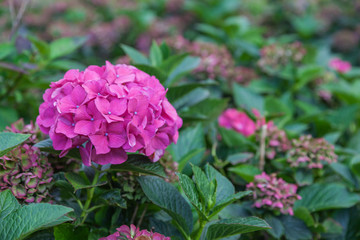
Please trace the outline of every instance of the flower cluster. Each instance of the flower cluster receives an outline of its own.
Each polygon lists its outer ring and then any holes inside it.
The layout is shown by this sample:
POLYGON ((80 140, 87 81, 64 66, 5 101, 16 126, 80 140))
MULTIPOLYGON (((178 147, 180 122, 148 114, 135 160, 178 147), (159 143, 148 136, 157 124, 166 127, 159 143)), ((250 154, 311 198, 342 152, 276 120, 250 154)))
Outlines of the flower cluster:
POLYGON ((258 208, 265 207, 270 209, 279 211, 284 214, 288 214, 293 215, 293 210, 292 208, 296 200, 300 200, 302 198, 296 193, 297 189, 297 185, 286 183, 282 178, 277 178, 276 174, 267 175, 264 171, 263 173, 254 177, 254 181, 248 184, 247 185, 247 190, 253 191, 253 197, 255 200, 254 206, 258 208))
POLYGON ((194 71, 198 78, 203 79, 212 79, 221 78, 229 81, 230 82, 235 82, 245 84, 252 80, 257 78, 256 73, 252 69, 236 66, 231 54, 224 46, 219 46, 213 43, 196 41, 191 42, 180 35, 172 38, 166 39, 167 44, 172 48, 178 51, 182 51, 188 52, 195 56, 199 57, 201 60, 199 65, 194 71))
POLYGON ((132 66, 126 65, 116 65, 106 62, 106 66, 89 66, 85 71, 69 70, 61 80, 52 83, 43 96, 44 102, 40 107, 37 122, 43 132, 49 135, 53 142, 54 149, 62 151, 60 156, 64 156, 71 148, 79 148, 84 164, 90 166, 92 161, 101 165, 108 164, 120 164, 127 160, 126 152, 139 152, 149 156, 152 161, 157 161, 164 153, 164 149, 172 142, 176 142, 178 138, 178 130, 182 125, 182 121, 174 108, 165 97, 166 91, 157 79, 132 66))
MULTIPOLYGON (((290 149, 291 147, 291 143, 286 134, 284 130, 279 129, 276 125, 275 126, 271 120, 267 125, 266 138, 267 138, 266 153, 266 157, 269 159, 274 159, 277 154, 280 153, 284 153, 290 149)), ((260 137, 260 128, 259 130, 259 139, 260 137)))
POLYGON ((113 234, 106 237, 101 238, 98 240, 168 240, 172 239, 169 237, 165 237, 164 235, 150 231, 146 230, 141 230, 137 227, 131 223, 130 227, 126 225, 122 225, 121 227, 117 228, 117 232, 113 234))
POLYGON ((256 129, 256 125, 253 120, 248 117, 246 113, 238 111, 239 110, 233 109, 226 109, 220 116, 218 120, 220 126, 225 128, 232 129, 238 132, 247 137, 248 136, 253 135, 256 129))
POLYGON ((175 174, 178 172, 178 168, 179 166, 178 162, 174 161, 171 155, 167 152, 166 152, 163 158, 160 159, 160 163, 164 168, 165 173, 167 177, 165 180, 165 181, 175 183, 176 181, 177 183, 179 179, 177 175, 175 174))
POLYGON ((351 64, 349 62, 341 60, 342 59, 336 58, 332 58, 329 63, 329 67, 333 69, 338 72, 343 73, 345 73, 351 70, 351 64))
POLYGON ((37 142, 36 135, 39 131, 33 124, 24 125, 22 120, 21 120, 14 123, 11 127, 6 129, 16 133, 30 133, 31 135, 28 140, 8 153, 4 156, 0 157, 0 191, 10 189, 15 197, 18 199, 28 203, 36 202, 40 202, 49 196, 49 190, 51 186, 53 171, 46 157, 41 155, 39 149, 32 146, 34 142, 37 142), (23 131, 18 130, 20 126, 23 126, 23 131))
POLYGON ((296 65, 300 64, 306 54, 306 50, 300 42, 295 42, 290 44, 272 44, 265 47, 261 49, 261 57, 258 62, 258 66, 265 72, 274 71, 278 70, 289 63, 292 63, 296 65))
POLYGON ((322 168, 325 163, 329 164, 337 161, 337 156, 334 152, 334 146, 329 143, 323 138, 314 138, 310 135, 304 135, 297 139, 293 139, 292 144, 293 145, 291 150, 289 150, 288 155, 289 155, 287 161, 290 163, 291 167, 305 167, 310 169, 315 168, 322 168))

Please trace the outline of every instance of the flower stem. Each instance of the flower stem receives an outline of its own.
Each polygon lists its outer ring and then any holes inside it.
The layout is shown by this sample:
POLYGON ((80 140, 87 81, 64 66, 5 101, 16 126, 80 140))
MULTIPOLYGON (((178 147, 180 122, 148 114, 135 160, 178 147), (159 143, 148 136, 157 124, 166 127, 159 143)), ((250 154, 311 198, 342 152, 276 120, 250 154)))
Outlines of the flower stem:
MULTIPOLYGON (((88 211, 89 207, 90 207, 93 196, 94 195, 95 187, 93 187, 88 189, 87 190, 87 199, 83 208, 82 215, 81 213, 82 220, 81 224, 83 224, 85 221, 89 212, 88 211)), ((95 170, 95 173, 94 178, 92 182, 92 185, 96 185, 97 183, 101 172, 97 170, 95 170)))
POLYGON ((195 240, 200 240, 200 238, 202 234, 203 230, 206 225, 207 221, 205 220, 200 220, 200 225, 198 230, 197 231, 195 236, 194 237, 195 240))

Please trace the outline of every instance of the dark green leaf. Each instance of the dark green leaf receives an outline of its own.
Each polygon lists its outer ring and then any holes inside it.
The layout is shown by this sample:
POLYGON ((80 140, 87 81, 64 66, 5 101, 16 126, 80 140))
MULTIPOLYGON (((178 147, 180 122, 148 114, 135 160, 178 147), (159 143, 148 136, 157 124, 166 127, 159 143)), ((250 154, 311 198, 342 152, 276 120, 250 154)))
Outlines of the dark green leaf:
POLYGON ((223 111, 226 107, 227 105, 228 99, 215 99, 208 98, 192 106, 188 109, 184 111, 180 112, 180 115, 183 119, 188 120, 213 120, 217 118, 223 111))
POLYGON ((251 112, 252 109, 257 109, 263 117, 264 115, 264 100, 262 96, 252 91, 251 89, 243 87, 238 84, 234 84, 233 90, 234 98, 236 105, 241 108, 245 108, 247 110, 251 112))
POLYGON ((241 191, 243 192, 239 192, 228 197, 219 202, 218 201, 212 210, 211 215, 212 216, 214 216, 221 211, 221 210, 235 201, 240 199, 252 193, 251 191, 241 191))
POLYGON ((229 168, 228 170, 238 175, 248 182, 252 182, 253 181, 255 176, 262 173, 261 172, 257 167, 249 164, 242 164, 237 166, 229 168))
POLYGON ((65 223, 58 226, 54 227, 54 235, 56 240, 60 240, 79 239, 87 239, 89 234, 89 230, 87 227, 81 226, 75 228, 73 224, 65 223))
POLYGON ((281 221, 284 227, 284 232, 287 240, 303 240, 312 239, 312 235, 311 231, 307 228, 304 222, 299 219, 296 218, 288 215, 285 215, 281 216, 281 221))
POLYGON ((216 194, 216 203, 222 202, 224 200, 231 196, 235 194, 235 189, 233 185, 230 181, 229 179, 228 179, 208 164, 205 167, 205 172, 208 179, 213 179, 215 178, 217 183, 216 194))
POLYGON ((267 232, 268 232, 274 237, 278 239, 282 238, 281 237, 284 233, 284 227, 281 222, 278 218, 270 215, 267 215, 265 218, 265 220, 269 225, 272 228, 267 230, 267 232))
POLYGON ((138 180, 146 196, 156 205, 160 207, 168 213, 172 217, 176 224, 179 230, 185 235, 189 236, 192 230, 193 220, 192 214, 190 206, 177 190, 176 188, 162 179, 154 176, 141 176, 138 180))
POLYGON ((294 215, 298 218, 304 221, 307 226, 310 227, 315 225, 315 222, 312 216, 308 210, 307 208, 303 207, 299 207, 294 211, 294 215))
POLYGON ((19 145, 26 140, 32 135, 28 134, 22 134, 10 132, 1 132, 0 135, 0 157, 4 155, 19 145))
POLYGON ((161 69, 151 66, 147 65, 135 64, 134 66, 143 71, 147 73, 152 76, 154 76, 163 84, 166 79, 167 75, 161 69))
POLYGON ((102 182, 92 185, 84 174, 81 175, 73 172, 67 172, 66 174, 65 172, 65 177, 70 183, 74 188, 75 191, 86 188, 92 188, 98 186, 104 185, 107 182, 102 182))

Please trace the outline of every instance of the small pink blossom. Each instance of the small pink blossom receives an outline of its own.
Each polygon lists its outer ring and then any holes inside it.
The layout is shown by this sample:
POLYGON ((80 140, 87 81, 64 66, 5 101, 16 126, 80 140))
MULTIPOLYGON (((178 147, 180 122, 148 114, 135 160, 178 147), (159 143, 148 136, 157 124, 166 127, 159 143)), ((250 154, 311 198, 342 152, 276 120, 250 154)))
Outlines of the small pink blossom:
POLYGON ((182 125, 182 120, 165 96, 166 91, 157 79, 132 66, 119 64, 114 66, 107 61, 105 66, 89 66, 85 71, 69 70, 62 79, 51 84, 43 96, 44 102, 40 107, 37 122, 43 132, 49 135, 53 142, 54 149, 62 151, 60 156, 64 156, 71 148, 79 148, 84 164, 90 166, 92 161, 99 164, 120 164, 127 160, 127 152, 139 152, 149 156, 152 161, 158 161, 164 153, 164 149, 172 142, 177 143, 178 130, 182 125))
POLYGON ((227 109, 226 111, 221 114, 218 120, 220 126, 225 128, 232 129, 238 132, 247 137, 253 135, 256 129, 256 127, 254 121, 249 118, 246 113, 238 111, 239 110, 233 109, 227 109))
POLYGON ((345 73, 351 70, 351 66, 352 67, 350 63, 346 61, 344 61, 338 58, 334 58, 329 61, 329 67, 341 73, 345 73))
POLYGON ((101 238, 98 240, 116 240, 120 239, 129 240, 171 240, 170 237, 166 237, 163 235, 158 233, 150 232, 146 230, 141 230, 137 227, 131 223, 130 227, 126 225, 122 225, 121 227, 117 228, 117 232, 113 234, 106 237, 101 238))
POLYGON ((263 173, 254 177, 254 181, 246 185, 247 189, 253 191, 253 197, 255 201, 253 206, 257 208, 266 207, 266 208, 279 211, 284 214, 288 214, 293 215, 293 210, 292 208, 296 200, 300 200, 302 198, 296 194, 297 188, 296 184, 290 184, 286 182, 282 179, 276 177, 276 174, 267 175, 264 171, 263 173))

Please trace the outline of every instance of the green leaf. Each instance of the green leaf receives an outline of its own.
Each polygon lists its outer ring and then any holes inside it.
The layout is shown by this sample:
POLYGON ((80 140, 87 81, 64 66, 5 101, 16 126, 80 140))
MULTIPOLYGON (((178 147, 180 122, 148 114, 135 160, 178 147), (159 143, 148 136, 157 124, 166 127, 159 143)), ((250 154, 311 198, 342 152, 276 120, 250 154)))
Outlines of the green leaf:
POLYGON ((0 117, 1 121, 0 122, 0 131, 1 131, 7 127, 5 126, 10 126, 11 124, 12 123, 19 119, 17 111, 15 109, 8 107, 0 107, 0 117))
POLYGON ((127 203, 125 199, 122 198, 120 189, 111 189, 101 194, 101 199, 102 199, 109 205, 116 206, 121 208, 125 208, 127 207, 127 203))
POLYGON ((167 76, 160 68, 157 68, 152 66, 139 64, 135 64, 134 66, 138 68, 138 69, 143 71, 147 73, 152 76, 155 76, 162 84, 166 80, 167 76))
POLYGON ((131 154, 130 156, 129 154, 127 161, 121 164, 113 165, 110 166, 112 167, 108 170, 111 171, 119 171, 134 172, 148 175, 152 175, 162 177, 166 177, 163 166, 158 162, 151 162, 151 160, 147 157, 143 155, 137 154, 131 154))
POLYGON ((189 161, 194 157, 201 153, 202 155, 205 152, 206 148, 197 148, 199 149, 194 149, 189 152, 183 157, 181 159, 178 166, 178 171, 181 172, 189 161))
MULTIPOLYGON (((35 144, 34 147, 36 147, 40 149, 42 151, 51 153, 59 155, 61 151, 54 150, 52 141, 49 137, 48 139, 43 140, 35 144)), ((78 149, 72 149, 63 157, 74 159, 81 161, 82 161, 82 159, 78 149)))
POLYGON ((211 206, 215 205, 215 202, 213 202, 213 198, 216 188, 215 190, 215 185, 211 184, 211 181, 215 178, 208 178, 202 170, 198 167, 193 165, 192 167, 193 173, 193 178, 196 185, 196 188, 202 200, 205 204, 211 206))
POLYGON ((315 222, 312 216, 308 210, 307 208, 303 207, 299 207, 294 211, 294 215, 298 218, 304 221, 307 226, 310 227, 314 226, 315 224, 315 222))
POLYGON ((176 188, 162 179, 154 176, 140 176, 138 180, 146 196, 156 205, 160 207, 170 215, 175 223, 176 227, 186 236, 189 236, 192 230, 193 224, 193 218, 190 206, 188 203, 177 190, 176 188))
POLYGON ((228 102, 228 99, 214 99, 208 98, 190 107, 186 111, 182 111, 180 112, 180 116, 185 120, 213 120, 217 118, 223 111, 226 107, 228 102))
POLYGON ((160 48, 157 44, 156 41, 153 41, 151 47, 150 46, 150 51, 149 55, 150 61, 153 66, 158 66, 162 63, 163 59, 163 57, 162 52, 160 48))
POLYGON ((335 183, 328 183, 324 184, 316 184, 306 187, 301 190, 299 194, 302 198, 302 199, 295 202, 295 209, 299 207, 305 207, 311 212, 330 209, 347 208, 352 206, 359 202, 360 202, 360 196, 357 194, 348 192, 345 186, 335 183))
POLYGON ((269 229, 270 227, 265 221, 259 218, 255 217, 246 217, 244 218, 226 219, 209 222, 205 227, 200 239, 203 240, 215 240, 227 237, 234 235, 262 230, 269 229))
POLYGON ((148 65, 150 64, 148 59, 140 52, 133 48, 129 46, 122 44, 122 48, 124 51, 131 59, 134 64, 141 64, 148 65))
POLYGON ((200 196, 198 191, 194 183, 187 175, 179 173, 177 173, 177 174, 179 178, 179 182, 185 194, 190 201, 190 203, 194 206, 198 213, 202 218, 207 220, 208 219, 206 215, 205 214, 205 209, 200 200, 200 196))
POLYGON ((18 239, 22 239, 34 232, 47 227, 51 227, 73 219, 70 219, 64 215, 74 210, 64 206, 45 203, 34 203, 24 206, 20 206, 12 194, 10 190, 0 192, 0 214, 1 218, 0 225, 0 239, 13 240, 18 239), (6 204, 1 204, 5 202, 6 200, 6 204))
POLYGON ((89 234, 89 230, 87 227, 81 226, 75 227, 73 224, 65 223, 58 226, 54 227, 54 236, 56 240, 60 240, 79 239, 87 239, 89 234))
MULTIPOLYGON (((204 131, 202 125, 199 124, 194 127, 189 127, 184 129, 180 131, 178 140, 176 145, 172 143, 167 149, 170 153, 175 161, 181 164, 187 154, 200 148, 204 150, 198 152, 194 157, 193 155, 190 159, 186 159, 189 163, 193 163, 195 165, 199 165, 204 154, 205 150, 205 146, 204 131)), ((191 169, 188 163, 183 170, 183 174, 185 172, 191 173, 191 169)))
POLYGON ((240 199, 252 193, 251 191, 243 191, 232 195, 221 201, 216 203, 216 204, 212 210, 211 213, 210 218, 220 212, 221 210, 235 201, 240 199))
POLYGON ((82 71, 86 68, 83 64, 76 61, 70 60, 66 60, 62 59, 60 60, 56 60, 51 62, 48 66, 48 67, 55 68, 60 70, 64 70, 65 71, 69 69, 78 69, 81 71, 82 71))
POLYGON ((267 215, 266 217, 265 215, 265 221, 270 225, 271 229, 268 229, 267 232, 268 232, 274 237, 278 239, 282 238, 281 237, 284 233, 284 227, 281 222, 277 217, 271 215, 267 215))
POLYGON ((171 56, 162 62, 159 68, 163 70, 167 73, 169 73, 178 65, 188 56, 188 53, 181 53, 183 54, 179 54, 171 56))
POLYGON ((322 66, 314 65, 306 65, 299 68, 298 67, 297 74, 297 81, 295 85, 294 86, 294 90, 296 91, 300 89, 304 86, 309 82, 323 75, 324 69, 322 66))
POLYGON ((249 161, 250 159, 254 157, 254 155, 253 153, 245 152, 240 152, 242 153, 238 153, 230 155, 226 158, 226 161, 232 164, 232 165, 236 165, 240 163, 244 163, 249 161))
POLYGON ((332 163, 330 166, 333 170, 335 172, 341 176, 346 182, 350 183, 354 187, 358 185, 358 182, 356 178, 352 173, 349 167, 344 164, 336 162, 337 163, 332 163))
POLYGON ((235 103, 239 108, 244 108, 248 111, 251 112, 252 109, 257 109, 263 117, 264 115, 264 100, 262 96, 252 91, 251 89, 243 87, 238 84, 234 84, 233 87, 233 92, 235 103))
POLYGON ((249 140, 243 135, 231 129, 227 129, 225 128, 219 127, 219 133, 220 133, 223 140, 227 146, 232 147, 238 147, 249 146, 253 148, 254 149, 258 148, 257 147, 254 143, 249 140))
POLYGON ((170 86, 176 82, 179 78, 195 69, 200 63, 200 58, 198 57, 187 56, 170 72, 168 77, 165 83, 166 86, 170 86))
POLYGON ((360 155, 354 155, 356 156, 352 157, 350 164, 351 170, 358 176, 360 176, 360 155))
POLYGON ((98 186, 100 186, 106 184, 106 182, 102 182, 92 185, 89 181, 85 174, 82 174, 82 175, 72 172, 67 172, 66 174, 65 172, 65 177, 70 183, 74 188, 75 192, 80 189, 91 188, 98 186))
POLYGON ((255 176, 261 174, 261 171, 256 167, 252 165, 248 164, 242 164, 237 166, 229 168, 228 170, 238 175, 246 181, 248 182, 252 182, 253 181, 255 176))
POLYGON ((216 194, 216 203, 222 202, 225 198, 226 199, 235 193, 235 189, 233 185, 230 180, 229 180, 214 168, 208 164, 205 167, 205 172, 208 178, 209 179, 213 179, 215 178, 217 183, 216 194))
POLYGON ((23 142, 27 140, 31 135, 32 134, 23 134, 8 132, 1 132, 0 135, 0 157, 5 155, 5 154, 13 149, 19 145, 23 142))
POLYGON ((195 89, 199 87, 214 85, 214 82, 205 82, 203 83, 196 83, 186 84, 178 86, 171 87, 166 94, 167 99, 172 103, 189 93, 195 89))
POLYGON ((279 116, 279 118, 275 119, 277 126, 281 127, 282 126, 292 118, 292 112, 288 105, 287 105, 280 100, 280 99, 273 97, 267 97, 265 100, 264 106, 266 111, 268 115, 279 116))
POLYGON ((312 184, 314 180, 313 174, 311 169, 302 169, 300 168, 296 170, 295 174, 295 178, 296 182, 299 186, 303 186, 312 184))
POLYGON ((5 58, 14 52, 15 52, 15 48, 13 43, 9 42, 5 42, 0 44, 0 60, 5 58))
POLYGON ((281 221, 284 227, 284 232, 287 240, 303 240, 312 239, 312 235, 311 231, 307 228, 304 222, 299 219, 296 218, 288 215, 285 215, 281 216, 281 221))
POLYGON ((73 52, 81 46, 87 41, 87 37, 79 37, 73 38, 68 37, 64 38, 61 38, 54 41, 50 43, 50 55, 49 59, 52 60, 69 54, 73 52))
POLYGON ((42 57, 44 59, 48 59, 50 52, 50 48, 49 44, 44 41, 41 40, 35 37, 31 36, 28 37, 28 38, 35 47, 39 53, 42 57))

